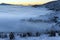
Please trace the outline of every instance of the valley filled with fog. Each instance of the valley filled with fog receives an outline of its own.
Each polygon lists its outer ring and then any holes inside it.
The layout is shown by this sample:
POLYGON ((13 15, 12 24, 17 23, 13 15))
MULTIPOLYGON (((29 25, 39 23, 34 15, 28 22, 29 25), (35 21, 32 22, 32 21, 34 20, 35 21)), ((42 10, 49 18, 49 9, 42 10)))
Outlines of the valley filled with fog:
POLYGON ((60 40, 60 0, 55 0, 57 1, 52 1, 42 5, 32 5, 26 6, 18 5, 6 4, 4 3, 0 4, 0 40, 60 40))
POLYGON ((26 19, 26 20, 30 18, 37 19, 41 18, 42 19, 46 20, 45 19, 47 20, 48 18, 48 16, 43 16, 46 15, 50 15, 48 14, 53 13, 55 12, 51 10, 47 10, 49 9, 44 7, 33 8, 35 7, 25 6, 14 6, 8 5, 10 6, 7 5, 3 6, 5 5, 0 5, 0 32, 12 32, 10 31, 15 32, 31 32, 32 31, 33 32, 38 31, 42 32, 42 30, 45 31, 51 28, 51 27, 53 23, 48 23, 42 22, 34 23, 26 21, 21 21, 21 19, 26 19), (41 16, 42 17, 40 17, 40 16, 41 16))

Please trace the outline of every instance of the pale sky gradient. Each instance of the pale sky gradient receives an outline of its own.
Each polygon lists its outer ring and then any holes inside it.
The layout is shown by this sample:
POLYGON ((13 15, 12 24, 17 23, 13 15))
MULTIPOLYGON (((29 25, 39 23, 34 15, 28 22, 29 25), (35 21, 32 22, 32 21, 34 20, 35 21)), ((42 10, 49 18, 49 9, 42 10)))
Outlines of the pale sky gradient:
POLYGON ((53 0, 0 0, 0 3, 4 3, 15 4, 21 4, 25 5, 32 4, 30 5, 39 4, 43 4, 51 1, 55 1, 53 0))

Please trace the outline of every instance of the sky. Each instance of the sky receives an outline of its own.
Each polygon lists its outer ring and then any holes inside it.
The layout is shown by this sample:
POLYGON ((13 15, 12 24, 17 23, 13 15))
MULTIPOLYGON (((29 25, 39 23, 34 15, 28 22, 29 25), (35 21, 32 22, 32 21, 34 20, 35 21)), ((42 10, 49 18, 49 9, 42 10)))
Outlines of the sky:
POLYGON ((51 1, 55 1, 53 0, 0 0, 0 3, 4 3, 15 4, 19 4, 17 5, 21 4, 26 5, 32 4, 30 5, 39 4, 43 4, 51 1))

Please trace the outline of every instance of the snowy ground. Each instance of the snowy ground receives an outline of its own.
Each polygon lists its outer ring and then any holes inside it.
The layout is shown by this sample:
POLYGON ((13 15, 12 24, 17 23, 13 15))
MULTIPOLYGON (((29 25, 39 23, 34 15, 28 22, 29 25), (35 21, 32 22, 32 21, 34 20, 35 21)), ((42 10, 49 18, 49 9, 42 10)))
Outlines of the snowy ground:
POLYGON ((36 37, 32 37, 28 38, 18 38, 20 39, 17 38, 16 40, 60 40, 60 37, 44 37, 46 38, 42 37, 44 38, 36 37))
MULTIPOLYGON (((14 40, 60 40, 60 36, 53 37, 49 37, 46 35, 42 35, 39 37, 26 37, 22 38, 18 36, 16 36, 14 40)), ((3 38, 5 39, 0 38, 0 40, 9 40, 9 38, 3 38)))

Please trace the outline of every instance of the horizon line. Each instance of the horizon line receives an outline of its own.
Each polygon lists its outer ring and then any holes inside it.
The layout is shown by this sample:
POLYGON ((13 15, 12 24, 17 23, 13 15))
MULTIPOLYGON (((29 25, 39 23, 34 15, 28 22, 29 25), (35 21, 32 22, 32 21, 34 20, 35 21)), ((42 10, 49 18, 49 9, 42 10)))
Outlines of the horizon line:
MULTIPOLYGON (((30 4, 29 2, 22 2, 22 3, 19 3, 19 4, 15 2, 5 3, 4 4, 11 4, 11 5, 23 5, 23 6, 29 6, 29 5, 43 5, 43 4, 49 3, 49 2, 45 2, 45 3, 42 2, 31 2, 30 4)), ((1 4, 4 2, 0 3, 1 4)), ((51 1, 50 1, 51 2, 51 1)))

